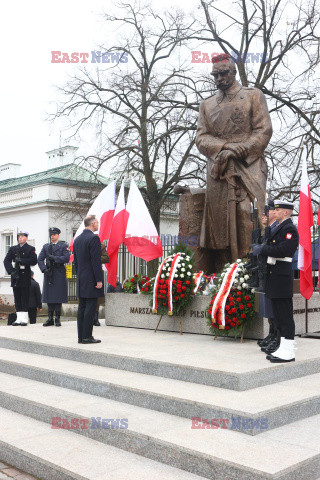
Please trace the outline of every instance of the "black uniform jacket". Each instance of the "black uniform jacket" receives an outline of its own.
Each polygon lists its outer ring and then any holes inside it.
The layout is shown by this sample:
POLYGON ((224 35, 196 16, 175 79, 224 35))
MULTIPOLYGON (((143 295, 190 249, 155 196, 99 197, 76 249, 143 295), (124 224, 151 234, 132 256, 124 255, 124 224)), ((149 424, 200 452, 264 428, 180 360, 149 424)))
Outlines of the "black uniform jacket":
MULTIPOLYGON (((290 217, 279 224, 278 227, 273 230, 267 244, 262 246, 261 255, 268 257, 282 258, 287 257, 293 257, 299 243, 299 237, 297 229, 290 217)), ((293 295, 293 266, 292 262, 278 261, 273 265, 267 264, 266 296, 270 298, 291 298, 293 295)))
POLYGON ((14 271, 14 263, 17 256, 21 257, 19 272, 19 277, 17 282, 16 287, 25 287, 30 285, 31 279, 31 266, 37 265, 37 256, 35 252, 35 247, 31 246, 27 242, 21 247, 19 243, 18 245, 11 246, 4 260, 4 264, 5 268, 9 275, 14 271))
POLYGON ((99 237, 95 235, 90 229, 86 229, 75 239, 73 248, 74 256, 74 262, 77 274, 77 296, 83 298, 95 298, 104 296, 103 287, 99 289, 96 288, 96 284, 103 281, 103 274, 101 264, 101 245, 99 237))
POLYGON ((46 303, 68 303, 68 288, 66 276, 66 270, 64 264, 69 262, 70 256, 67 244, 59 240, 56 244, 48 243, 44 245, 38 257, 38 264, 41 271, 44 272, 47 267, 48 258, 51 253, 54 257, 54 262, 52 271, 52 275, 49 279, 48 275, 44 275, 42 301, 46 303))
POLYGON ((41 309, 42 308, 41 295, 40 287, 38 282, 31 278, 31 284, 29 294, 29 308, 37 308, 41 309))

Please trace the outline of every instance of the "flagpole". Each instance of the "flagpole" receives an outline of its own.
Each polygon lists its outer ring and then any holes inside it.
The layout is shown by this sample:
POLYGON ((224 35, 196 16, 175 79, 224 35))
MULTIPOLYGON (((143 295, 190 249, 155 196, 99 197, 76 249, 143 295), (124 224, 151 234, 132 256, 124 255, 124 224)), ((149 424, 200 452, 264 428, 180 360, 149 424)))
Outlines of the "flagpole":
POLYGON ((305 313, 306 311, 305 318, 305 328, 306 332, 305 332, 307 335, 308 331, 308 301, 309 300, 305 299, 305 313))

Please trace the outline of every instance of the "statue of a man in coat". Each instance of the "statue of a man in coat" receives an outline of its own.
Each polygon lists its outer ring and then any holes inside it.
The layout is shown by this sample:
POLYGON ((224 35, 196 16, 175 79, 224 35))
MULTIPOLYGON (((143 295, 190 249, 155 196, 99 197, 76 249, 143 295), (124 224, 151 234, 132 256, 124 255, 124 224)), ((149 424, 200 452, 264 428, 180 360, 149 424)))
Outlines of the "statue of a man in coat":
POLYGON ((68 303, 68 290, 65 264, 69 262, 70 258, 70 254, 66 243, 58 240, 61 232, 59 228, 53 227, 49 229, 50 243, 44 244, 38 258, 38 263, 40 270, 44 273, 44 277, 42 297, 42 302, 47 303, 48 307, 48 319, 42 326, 61 326, 60 320, 62 303, 68 303))
POLYGON ((205 206, 200 238, 200 247, 218 251, 222 254, 228 250, 231 262, 245 255, 251 242, 252 226, 250 220, 250 207, 256 197, 261 218, 264 207, 267 175, 267 165, 263 154, 272 135, 272 125, 265 97, 259 89, 252 87, 245 87, 236 81, 236 66, 228 55, 223 54, 212 58, 213 66, 212 74, 218 91, 200 104, 196 144, 200 152, 207 157, 207 184, 205 200, 205 206))

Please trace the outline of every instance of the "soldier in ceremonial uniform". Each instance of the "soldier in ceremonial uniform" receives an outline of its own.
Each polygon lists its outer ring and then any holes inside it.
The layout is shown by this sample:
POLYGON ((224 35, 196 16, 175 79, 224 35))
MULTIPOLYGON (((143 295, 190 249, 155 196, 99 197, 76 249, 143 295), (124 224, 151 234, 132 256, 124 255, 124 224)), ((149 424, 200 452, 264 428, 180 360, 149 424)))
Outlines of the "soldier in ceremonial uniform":
POLYGON ((68 289, 67 284, 65 264, 69 262, 70 256, 66 242, 59 241, 59 236, 61 232, 59 228, 54 227, 49 229, 49 233, 51 242, 44 245, 38 257, 38 264, 40 269, 44 274, 42 301, 48 304, 48 319, 42 326, 61 326, 60 318, 61 312, 61 305, 68 302, 68 289))
POLYGON ((15 326, 19 325, 26 326, 28 323, 29 293, 31 281, 31 267, 37 264, 37 256, 35 252, 35 248, 27 243, 28 235, 28 231, 22 230, 17 233, 18 244, 10 248, 4 260, 4 265, 9 275, 11 275, 11 285, 13 288, 14 299, 17 316, 16 321, 12 324, 15 326))
MULTIPOLYGON (((269 333, 267 337, 257 342, 263 352, 267 350, 267 354, 274 352, 278 348, 280 341, 280 336, 275 325, 273 311, 271 301, 265 294, 261 293, 259 296, 259 313, 260 317, 264 317, 268 318, 270 327, 269 328, 269 333)), ((265 211, 262 217, 262 224, 267 228, 267 222, 270 229, 270 234, 272 234, 274 230, 279 224, 276 218, 276 213, 273 200, 269 198, 267 206, 265 204, 265 211)), ((257 255, 261 252, 261 245, 258 245, 253 253, 257 255)))
POLYGON ((299 243, 299 238, 297 229, 290 218, 292 214, 294 206, 292 202, 285 200, 275 201, 275 215, 279 225, 273 231, 267 243, 263 244, 261 250, 260 254, 266 257, 267 264, 266 295, 271 301, 274 317, 275 325, 281 336, 279 348, 272 353, 267 355, 267 359, 274 363, 290 362, 295 360, 294 347, 295 326, 293 316, 293 276, 292 259, 299 243))

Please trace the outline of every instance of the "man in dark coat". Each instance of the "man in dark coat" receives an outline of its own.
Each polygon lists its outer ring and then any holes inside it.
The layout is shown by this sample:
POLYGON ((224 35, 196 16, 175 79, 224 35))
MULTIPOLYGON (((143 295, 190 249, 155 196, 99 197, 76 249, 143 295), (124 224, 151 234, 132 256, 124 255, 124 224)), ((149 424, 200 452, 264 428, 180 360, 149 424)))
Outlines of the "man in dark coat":
POLYGON ((37 310, 42 311, 41 291, 39 283, 34 280, 34 273, 35 272, 31 271, 31 282, 29 294, 29 303, 28 314, 30 322, 30 324, 35 324, 36 322, 37 314, 37 310))
POLYGON ((97 303, 97 299, 104 296, 103 287, 103 275, 101 265, 101 245, 99 237, 93 233, 99 229, 99 222, 94 215, 89 215, 84 220, 85 230, 75 239, 73 247, 74 260, 77 276, 77 293, 79 300, 79 305, 77 315, 78 337, 78 343, 89 344, 102 342, 92 337, 93 324, 97 303))
POLYGON ((267 243, 263 245, 260 254, 268 258, 267 259, 266 297, 271 299, 272 306, 276 328, 280 331, 280 347, 272 354, 270 354, 266 357, 273 363, 291 362, 295 360, 294 345, 295 326, 293 316, 293 276, 292 259, 299 243, 299 237, 297 229, 290 218, 293 211, 293 203, 289 201, 283 200, 275 202, 276 219, 279 223, 278 227, 274 229, 267 243))
POLYGON ((17 318, 13 325, 15 326, 19 325, 26 326, 28 322, 29 291, 31 282, 31 267, 37 264, 37 256, 35 252, 35 248, 27 243, 29 233, 24 230, 17 233, 18 245, 11 246, 4 260, 4 265, 9 275, 11 275, 11 285, 13 288, 15 306, 17 314, 17 318))
POLYGON ((48 320, 42 325, 46 327, 54 325, 58 327, 61 326, 60 318, 61 314, 61 305, 68 302, 68 291, 65 264, 69 262, 70 256, 66 243, 59 241, 60 229, 54 227, 49 229, 49 233, 51 242, 44 245, 38 257, 38 264, 40 269, 44 274, 42 301, 48 304, 48 320), (54 311, 55 313, 55 320, 54 317, 54 311))

